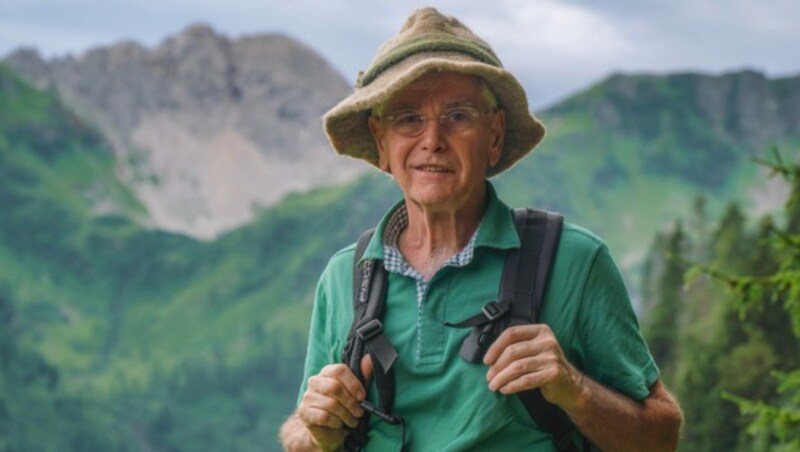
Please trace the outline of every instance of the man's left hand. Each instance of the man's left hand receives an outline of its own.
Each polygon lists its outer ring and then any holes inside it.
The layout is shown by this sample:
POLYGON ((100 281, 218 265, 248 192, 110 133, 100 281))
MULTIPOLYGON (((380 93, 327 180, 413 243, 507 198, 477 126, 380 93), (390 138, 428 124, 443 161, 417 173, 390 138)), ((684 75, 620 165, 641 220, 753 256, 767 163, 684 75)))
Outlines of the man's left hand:
POLYGON ((567 410, 580 403, 583 387, 582 383, 583 375, 573 366, 567 360, 551 329, 546 324, 532 324, 516 326, 506 329, 489 348, 484 357, 484 363, 490 366, 487 375, 490 390, 510 394, 532 389, 540 388, 545 399, 567 410))

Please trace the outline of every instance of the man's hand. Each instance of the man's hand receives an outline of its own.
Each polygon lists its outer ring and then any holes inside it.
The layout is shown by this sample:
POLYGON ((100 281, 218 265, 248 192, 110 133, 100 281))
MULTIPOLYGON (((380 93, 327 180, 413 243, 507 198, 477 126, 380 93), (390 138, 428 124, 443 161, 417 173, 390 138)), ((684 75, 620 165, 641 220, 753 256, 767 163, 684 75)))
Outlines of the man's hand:
MULTIPOLYGON (((340 448, 347 434, 347 427, 355 427, 364 411, 359 403, 366 398, 366 391, 358 379, 345 364, 333 364, 325 367, 316 375, 309 378, 306 392, 297 410, 296 415, 305 427, 313 444, 321 450, 335 450, 340 448)), ((372 361, 367 355, 362 361, 362 372, 368 382, 372 375, 372 361)))
POLYGON ((490 366, 487 375, 490 390, 499 391, 504 394, 511 394, 531 389, 540 388, 544 397, 550 402, 558 405, 567 410, 580 403, 584 388, 581 384, 583 375, 568 362, 551 329, 546 324, 532 324, 512 327, 505 330, 489 348, 484 357, 484 363, 490 366))
POLYGON ((517 326, 506 329, 485 353, 484 362, 490 366, 487 375, 490 390, 511 394, 530 389, 540 388, 545 399, 563 408, 581 433, 602 450, 635 451, 673 451, 677 448, 682 416, 676 401, 659 380, 649 387, 650 394, 642 400, 635 400, 609 389, 586 377, 568 362, 552 331, 546 324, 517 326))

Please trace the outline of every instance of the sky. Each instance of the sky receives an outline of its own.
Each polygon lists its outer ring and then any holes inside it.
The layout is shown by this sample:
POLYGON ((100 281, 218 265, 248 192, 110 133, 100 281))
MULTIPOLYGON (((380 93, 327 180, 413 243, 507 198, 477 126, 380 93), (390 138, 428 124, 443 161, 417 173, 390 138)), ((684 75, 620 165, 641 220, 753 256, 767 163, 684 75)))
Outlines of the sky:
POLYGON ((44 57, 79 56, 91 48, 131 39, 151 48, 195 23, 205 23, 230 38, 263 33, 279 33, 291 36, 318 52, 352 84, 358 71, 366 68, 379 45, 398 31, 408 14, 421 5, 433 5, 445 14, 454 15, 490 44, 506 66, 526 88, 531 106, 539 111, 615 73, 645 73, 700 72, 714 75, 746 69, 756 70, 774 78, 800 74, 800 0, 575 0, 405 1, 382 2, 369 0, 0 0, 0 58, 21 46, 36 47, 44 57))

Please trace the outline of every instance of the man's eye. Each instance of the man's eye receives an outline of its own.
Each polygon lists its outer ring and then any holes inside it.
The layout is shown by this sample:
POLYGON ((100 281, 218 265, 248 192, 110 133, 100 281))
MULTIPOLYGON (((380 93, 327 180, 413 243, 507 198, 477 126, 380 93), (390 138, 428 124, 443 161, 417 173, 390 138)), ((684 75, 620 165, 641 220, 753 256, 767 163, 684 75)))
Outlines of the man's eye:
POLYGON ((462 109, 455 109, 447 112, 446 117, 449 122, 454 123, 461 123, 470 121, 472 118, 472 116, 468 110, 462 109))
POLYGON ((421 114, 417 113, 402 113, 395 116, 395 123, 399 125, 408 124, 418 124, 423 122, 423 118, 421 114))

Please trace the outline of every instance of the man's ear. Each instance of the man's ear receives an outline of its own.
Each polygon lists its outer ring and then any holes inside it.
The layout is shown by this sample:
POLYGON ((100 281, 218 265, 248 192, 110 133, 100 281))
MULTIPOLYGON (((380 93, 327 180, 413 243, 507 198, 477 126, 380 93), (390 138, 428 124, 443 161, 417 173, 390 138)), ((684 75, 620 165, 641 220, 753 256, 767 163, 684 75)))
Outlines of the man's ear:
POLYGON ((372 116, 368 117, 368 125, 376 145, 379 160, 378 165, 381 170, 390 174, 391 172, 387 151, 383 141, 383 129, 379 118, 372 116))
POLYGON ((491 138, 488 159, 489 167, 494 167, 499 161, 502 154, 504 143, 506 129, 505 126, 505 111, 501 109, 493 114, 491 126, 491 138))

